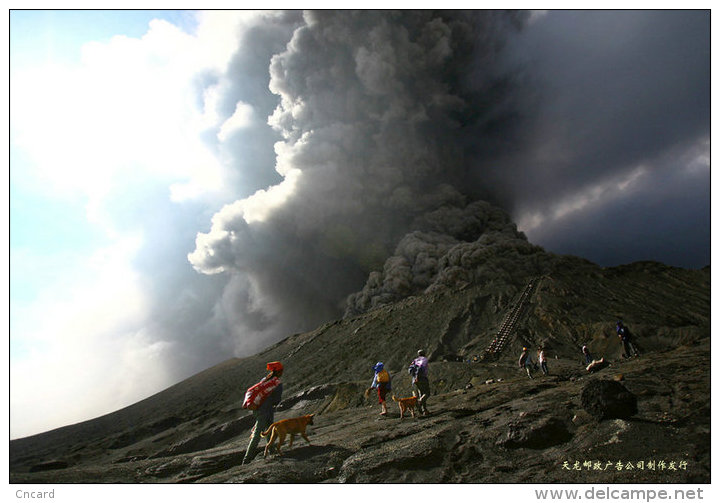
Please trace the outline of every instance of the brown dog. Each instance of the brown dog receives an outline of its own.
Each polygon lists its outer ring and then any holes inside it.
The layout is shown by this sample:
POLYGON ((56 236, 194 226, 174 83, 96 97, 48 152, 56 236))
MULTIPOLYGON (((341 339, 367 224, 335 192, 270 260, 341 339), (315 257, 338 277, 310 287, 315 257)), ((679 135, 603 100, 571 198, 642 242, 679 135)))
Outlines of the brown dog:
POLYGON ((287 434, 291 435, 288 447, 292 446, 295 434, 300 434, 310 445, 310 442, 306 434, 306 428, 308 424, 312 425, 314 413, 296 418, 287 419, 275 422, 265 431, 261 433, 261 437, 265 437, 270 433, 270 437, 264 451, 264 457, 266 457, 270 447, 274 442, 277 437, 278 441, 277 449, 278 455, 282 455, 281 448, 287 434))
POLYGON ((417 407, 418 399, 416 396, 405 398, 397 398, 394 394, 392 397, 393 401, 397 402, 400 410, 400 416, 401 420, 404 416, 404 413, 409 409, 413 418, 415 418, 415 411, 417 407))

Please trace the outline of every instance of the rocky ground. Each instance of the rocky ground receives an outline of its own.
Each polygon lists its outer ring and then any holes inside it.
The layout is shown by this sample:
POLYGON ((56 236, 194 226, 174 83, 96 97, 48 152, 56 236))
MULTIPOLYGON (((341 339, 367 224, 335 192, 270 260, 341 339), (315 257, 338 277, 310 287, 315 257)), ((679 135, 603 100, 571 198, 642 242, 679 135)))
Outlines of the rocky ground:
MULTIPOLYGON (((400 419, 398 410, 391 405, 389 417, 380 417, 378 404, 364 404, 320 414, 309 429, 312 446, 300 439, 281 456, 258 457, 249 465, 241 466, 250 422, 240 419, 219 425, 211 431, 234 430, 235 434, 215 445, 210 432, 194 437, 196 451, 183 453, 182 444, 164 442, 162 433, 125 449, 97 450, 97 454, 63 469, 73 453, 57 451, 56 457, 11 476, 12 482, 210 482, 488 482, 597 483, 601 482, 708 483, 710 475, 709 340, 697 344, 628 361, 618 361, 590 376, 577 361, 558 360, 550 362, 551 375, 529 379, 513 368, 497 372, 507 377, 431 397, 431 416, 400 419), (598 421, 582 406, 582 391, 592 380, 619 381, 637 400, 637 413, 627 418, 610 418, 598 421)), ((362 383, 329 386, 288 401, 289 406, 277 414, 278 419, 316 412, 351 391, 360 396, 362 383)), ((92 449, 86 445, 79 452, 92 449)))
POLYGON ((100 418, 10 442, 11 483, 339 482, 360 483, 412 482, 539 483, 710 483, 710 382, 709 271, 684 271, 658 265, 641 264, 606 271, 589 266, 583 274, 558 274, 543 279, 516 334, 499 359, 474 363, 472 356, 482 352, 522 284, 466 289, 413 298, 354 317, 329 323, 310 333, 295 335, 250 358, 229 360, 132 406, 100 418), (301 438, 281 456, 261 454, 249 465, 240 466, 253 420, 240 406, 245 389, 262 375, 264 362, 278 359, 286 363, 286 392, 275 419, 316 413, 315 424, 309 427, 310 446, 301 438), (433 383, 429 417, 401 419, 393 402, 388 417, 380 417, 377 402, 362 396, 372 377, 369 367, 381 358, 394 376, 395 393, 408 397, 411 385, 404 369, 418 346, 430 351, 433 383), (515 364, 522 343, 548 347, 550 374, 529 379, 515 364), (639 359, 625 360, 613 332, 616 316, 624 316, 643 351, 639 359), (611 365, 590 375, 581 363, 579 345, 589 343, 594 354, 606 357, 611 365))

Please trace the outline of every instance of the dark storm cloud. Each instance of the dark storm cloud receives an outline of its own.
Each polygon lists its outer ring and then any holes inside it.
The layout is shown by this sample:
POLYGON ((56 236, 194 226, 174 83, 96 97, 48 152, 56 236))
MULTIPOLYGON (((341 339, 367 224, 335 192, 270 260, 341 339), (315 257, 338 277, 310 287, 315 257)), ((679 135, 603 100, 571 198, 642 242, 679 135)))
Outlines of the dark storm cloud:
POLYGON ((629 215, 601 205, 572 218, 576 226, 562 221, 563 233, 547 218, 542 227, 528 231, 530 238, 552 250, 568 252, 579 248, 565 248, 567 232, 589 234, 596 223, 614 227, 626 242, 634 242, 641 231, 646 237, 647 251, 656 248, 648 243, 672 243, 675 235, 656 223, 667 219, 677 204, 688 204, 697 209, 686 225, 703 245, 689 253, 667 247, 667 253, 644 253, 642 244, 635 245, 632 252, 603 254, 604 243, 592 238, 584 249, 594 248, 593 259, 607 265, 653 257, 678 265, 697 267, 709 262, 709 229, 708 225, 709 190, 700 190, 709 180, 709 166, 689 173, 680 162, 695 162, 687 157, 690 152, 708 158, 710 108, 709 11, 552 11, 512 40, 513 62, 523 68, 523 92, 518 96, 527 106, 521 129, 517 127, 512 146, 493 159, 479 163, 473 177, 479 182, 495 186, 506 207, 518 218, 530 210, 548 213, 554 205, 592 187, 626 175, 641 166, 647 171, 642 189, 635 191, 627 209, 645 208, 648 218, 632 226, 622 222, 629 215), (668 202, 654 197, 674 170, 672 190, 668 190, 668 202), (648 237, 648 226, 655 231, 648 237))
POLYGON ((652 160, 653 171, 645 171, 622 193, 578 211, 550 226, 543 234, 544 239, 565 253, 581 256, 598 263, 612 265, 641 260, 654 260, 677 266, 697 268, 710 264, 710 193, 707 156, 709 144, 700 142, 693 149, 680 146, 681 152, 672 151, 652 160))

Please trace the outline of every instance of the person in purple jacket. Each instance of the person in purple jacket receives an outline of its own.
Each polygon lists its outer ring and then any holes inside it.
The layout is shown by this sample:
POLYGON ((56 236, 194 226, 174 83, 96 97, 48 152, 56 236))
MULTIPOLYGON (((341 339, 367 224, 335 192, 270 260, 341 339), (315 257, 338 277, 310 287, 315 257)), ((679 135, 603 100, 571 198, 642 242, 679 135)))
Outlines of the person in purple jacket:
POLYGON ((429 411, 427 407, 427 399, 430 393, 429 372, 428 360, 423 349, 417 351, 417 357, 412 362, 408 370, 412 378, 413 389, 413 394, 418 397, 418 404, 419 412, 424 415, 428 415, 429 411))

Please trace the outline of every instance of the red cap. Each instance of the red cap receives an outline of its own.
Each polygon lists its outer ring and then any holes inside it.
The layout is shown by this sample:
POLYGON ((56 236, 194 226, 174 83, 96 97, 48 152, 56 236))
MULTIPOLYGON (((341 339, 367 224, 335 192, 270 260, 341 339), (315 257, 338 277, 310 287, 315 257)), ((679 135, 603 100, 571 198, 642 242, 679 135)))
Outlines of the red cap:
POLYGON ((268 362, 267 365, 267 370, 270 371, 282 371, 283 369, 283 365, 278 361, 274 361, 276 362, 268 362))

